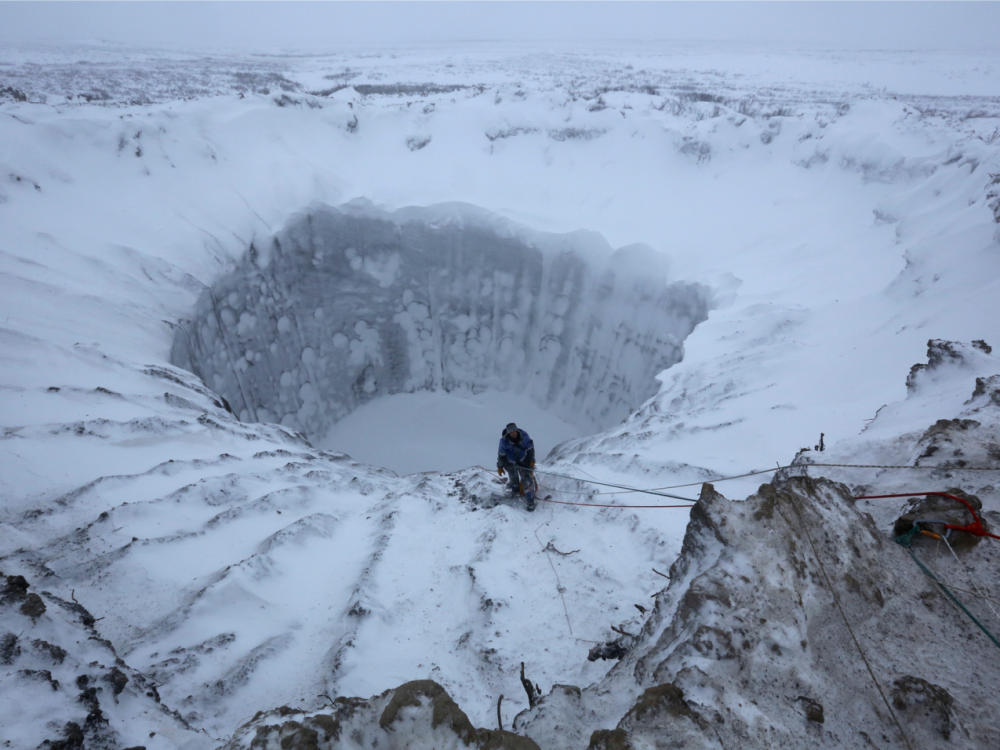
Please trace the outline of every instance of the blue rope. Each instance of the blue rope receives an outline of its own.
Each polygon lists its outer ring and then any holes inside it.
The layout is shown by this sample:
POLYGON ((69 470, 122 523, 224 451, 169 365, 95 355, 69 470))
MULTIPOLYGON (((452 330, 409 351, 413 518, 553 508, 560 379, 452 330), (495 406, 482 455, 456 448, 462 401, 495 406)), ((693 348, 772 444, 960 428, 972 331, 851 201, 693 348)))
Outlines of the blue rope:
POLYGON ((1000 642, 965 606, 917 557, 911 548, 913 536, 919 531, 919 525, 915 522, 909 531, 895 538, 896 542, 907 549, 911 557, 924 573, 936 583, 945 593, 989 638, 1000 649, 1000 642))

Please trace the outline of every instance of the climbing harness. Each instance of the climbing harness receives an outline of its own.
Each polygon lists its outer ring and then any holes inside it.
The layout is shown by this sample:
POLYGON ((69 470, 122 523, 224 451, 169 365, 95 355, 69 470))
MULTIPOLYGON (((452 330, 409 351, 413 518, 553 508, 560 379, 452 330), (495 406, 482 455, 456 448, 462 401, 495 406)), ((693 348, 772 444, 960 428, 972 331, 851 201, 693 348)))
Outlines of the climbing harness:
MULTIPOLYGON (((922 492, 868 496, 858 496, 856 500, 912 497, 917 496, 939 496, 955 500, 966 506, 973 518, 972 522, 964 525, 952 524, 936 519, 916 519, 908 531, 896 537, 894 541, 906 549, 913 560, 925 575, 941 588, 951 601, 976 624, 999 649, 1000 641, 985 627, 935 574, 917 557, 912 547, 912 540, 917 533, 944 540, 957 559, 948 539, 953 531, 963 531, 977 536, 1000 539, 1000 536, 987 532, 975 510, 967 500, 949 493, 937 492, 922 492), (941 535, 921 528, 921 524, 936 524, 945 527, 945 533, 941 535)), ((979 593, 980 598, 989 599, 979 593)))
POLYGON ((923 496, 931 495, 945 497, 960 502, 966 506, 973 518, 972 524, 958 525, 926 520, 925 523, 942 523, 947 531, 946 538, 951 530, 964 531, 976 536, 1000 539, 1000 536, 987 532, 983 526, 979 517, 969 502, 957 496, 941 492, 919 492, 917 493, 909 493, 855 497, 854 500, 869 499, 878 499, 923 496))

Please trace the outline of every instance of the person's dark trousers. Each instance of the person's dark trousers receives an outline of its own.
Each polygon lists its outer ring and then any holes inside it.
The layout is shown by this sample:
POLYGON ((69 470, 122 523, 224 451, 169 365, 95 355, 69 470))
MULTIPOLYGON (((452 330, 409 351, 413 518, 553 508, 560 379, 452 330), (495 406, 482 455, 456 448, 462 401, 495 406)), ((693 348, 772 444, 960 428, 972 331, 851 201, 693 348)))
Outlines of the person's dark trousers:
POLYGON ((512 466, 508 464, 507 471, 509 478, 509 487, 514 494, 519 494, 521 489, 523 489, 525 497, 529 499, 529 502, 533 502, 535 487, 533 472, 526 467, 512 466))

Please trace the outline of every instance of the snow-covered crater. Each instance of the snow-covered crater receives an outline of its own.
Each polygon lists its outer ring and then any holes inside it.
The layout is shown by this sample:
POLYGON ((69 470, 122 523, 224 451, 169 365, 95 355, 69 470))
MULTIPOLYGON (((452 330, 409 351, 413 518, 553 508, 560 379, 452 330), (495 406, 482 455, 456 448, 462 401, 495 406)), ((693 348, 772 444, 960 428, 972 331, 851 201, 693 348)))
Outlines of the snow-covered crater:
POLYGON ((700 284, 667 281, 666 259, 647 246, 633 245, 614 251, 599 235, 583 231, 560 235, 531 231, 467 205, 451 204, 386 213, 360 201, 338 207, 316 206, 290 220, 286 227, 263 245, 252 245, 238 264, 202 294, 192 317, 178 328, 172 348, 172 362, 199 375, 245 421, 278 422, 313 437, 323 437, 331 425, 368 401, 392 394, 429 390, 499 391, 527 396, 539 407, 588 432, 617 423, 657 391, 656 374, 682 360, 684 339, 707 317, 711 290, 700 284))

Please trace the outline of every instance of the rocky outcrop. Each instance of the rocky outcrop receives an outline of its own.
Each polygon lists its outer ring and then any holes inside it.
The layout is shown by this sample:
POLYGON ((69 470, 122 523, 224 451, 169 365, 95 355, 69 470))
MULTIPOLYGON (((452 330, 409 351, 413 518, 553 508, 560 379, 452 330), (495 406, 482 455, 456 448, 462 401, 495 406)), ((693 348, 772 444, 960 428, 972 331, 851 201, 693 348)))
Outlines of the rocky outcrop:
POLYGON ((931 476, 952 480, 975 480, 977 489, 992 495, 992 488, 977 481, 988 477, 962 472, 966 467, 975 470, 1000 465, 1000 373, 1000 362, 987 342, 978 340, 968 343, 932 339, 928 344, 928 363, 913 366, 907 379, 907 400, 890 406, 885 415, 880 412, 871 423, 876 429, 883 420, 899 420, 907 414, 937 412, 942 416, 921 432, 900 436, 890 443, 874 447, 891 450, 905 447, 910 456, 904 459, 886 457, 876 463, 901 463, 908 460, 915 466, 939 469, 931 476))
POLYGON ((925 364, 919 363, 912 366, 906 381, 907 389, 911 392, 917 389, 920 383, 927 380, 927 376, 933 376, 936 371, 946 369, 950 365, 961 365, 966 364, 975 359, 980 359, 992 353, 992 347, 982 340, 975 340, 971 344, 932 338, 928 343, 927 356, 929 361, 925 364))
POLYGON ((4 582, 0 590, 0 605, 17 605, 20 612, 35 621, 46 611, 46 606, 37 593, 28 593, 29 585, 22 575, 4 577, 4 582))
POLYGON ((371 699, 337 697, 329 710, 321 712, 302 712, 286 707, 259 713, 249 722, 239 728, 224 750, 337 750, 341 748, 400 750, 417 747, 436 748, 442 750, 472 748, 479 750, 540 750, 532 740, 509 731, 477 729, 442 687, 432 680, 419 680, 406 683, 371 699))
MULTIPOLYGON (((919 488, 938 490, 958 486, 981 497, 987 508, 1000 508, 994 473, 1000 466, 1000 359, 985 341, 960 342, 931 339, 928 343, 928 363, 913 366, 907 379, 906 399, 881 406, 856 437, 840 439, 823 454, 803 452, 792 463, 799 468, 815 463, 825 465, 809 472, 850 480, 859 495, 904 493, 919 488), (892 471, 892 467, 917 468, 928 471, 892 471)), ((887 509, 885 516, 880 507, 870 505, 866 509, 882 522, 892 523, 894 508, 887 509)))

